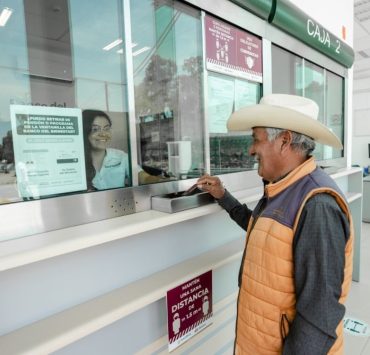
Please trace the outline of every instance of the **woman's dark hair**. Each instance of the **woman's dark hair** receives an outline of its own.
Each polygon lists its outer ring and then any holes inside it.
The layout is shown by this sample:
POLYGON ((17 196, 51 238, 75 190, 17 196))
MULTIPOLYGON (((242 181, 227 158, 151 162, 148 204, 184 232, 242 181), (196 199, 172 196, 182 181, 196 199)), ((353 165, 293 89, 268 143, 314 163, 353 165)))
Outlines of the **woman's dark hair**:
POLYGON ((87 190, 91 190, 95 189, 92 183, 92 181, 96 173, 96 171, 92 163, 91 150, 91 146, 88 137, 91 132, 92 124, 95 118, 99 116, 99 117, 103 117, 107 119, 110 125, 112 125, 111 119, 105 112, 98 110, 92 110, 89 109, 82 111, 83 135, 84 143, 85 162, 86 170, 87 190))

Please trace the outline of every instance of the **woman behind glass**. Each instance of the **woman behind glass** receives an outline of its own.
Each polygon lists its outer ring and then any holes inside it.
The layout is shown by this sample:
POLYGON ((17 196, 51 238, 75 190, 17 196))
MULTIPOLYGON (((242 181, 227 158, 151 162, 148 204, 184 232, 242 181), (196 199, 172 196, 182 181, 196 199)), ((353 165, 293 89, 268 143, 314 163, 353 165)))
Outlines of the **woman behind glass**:
POLYGON ((86 172, 87 186, 88 190, 101 190, 113 188, 123 187, 128 185, 130 180, 129 164, 128 159, 128 154, 124 151, 108 147, 112 138, 112 122, 110 118, 105 112, 97 110, 84 110, 82 114, 83 118, 83 126, 85 154, 86 172))

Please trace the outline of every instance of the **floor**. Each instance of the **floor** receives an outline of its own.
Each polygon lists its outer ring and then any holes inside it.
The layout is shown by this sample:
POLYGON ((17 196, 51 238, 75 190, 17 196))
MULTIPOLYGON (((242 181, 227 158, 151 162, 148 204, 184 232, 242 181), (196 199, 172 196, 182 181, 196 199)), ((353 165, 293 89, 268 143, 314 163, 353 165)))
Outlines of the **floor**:
MULTIPOLYGON (((352 282, 351 290, 348 298, 346 302, 346 313, 345 317, 359 321, 367 325, 368 332, 369 332, 370 322, 370 223, 362 223, 361 247, 360 264, 360 282, 352 282)), ((365 336, 353 335, 356 333, 345 331, 345 355, 370 355, 370 336, 365 336)))

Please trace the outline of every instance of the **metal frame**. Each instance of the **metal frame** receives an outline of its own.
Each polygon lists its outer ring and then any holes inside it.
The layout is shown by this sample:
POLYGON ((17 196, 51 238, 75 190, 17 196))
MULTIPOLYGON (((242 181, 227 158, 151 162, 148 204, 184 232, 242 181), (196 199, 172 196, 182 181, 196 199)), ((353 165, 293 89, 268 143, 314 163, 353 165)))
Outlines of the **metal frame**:
POLYGON ((203 58, 203 100, 204 124, 204 153, 205 169, 208 174, 211 170, 210 157, 210 142, 208 138, 209 136, 209 131, 208 108, 208 72, 206 66, 206 50, 204 45, 205 41, 205 31, 204 24, 205 12, 201 10, 201 19, 202 23, 201 24, 202 32, 203 54, 202 52, 203 58))
MULTIPOLYGON (((127 214, 149 210, 151 206, 150 196, 184 190, 193 184, 197 179, 185 180, 89 193, 83 193, 25 202, 8 204, 0 206, 3 223, 0 233, 0 240, 15 238, 97 221, 127 214)), ((186 0, 185 2, 199 8, 202 12, 202 20, 205 12, 218 16, 229 22, 257 35, 263 39, 263 59, 264 93, 271 93, 271 44, 276 44, 313 62, 345 78, 345 158, 325 162, 330 165, 345 165, 349 152, 350 137, 348 136, 349 124, 348 120, 349 114, 348 104, 349 100, 348 70, 327 57, 295 39, 233 3, 226 0, 186 0)), ((126 39, 126 54, 129 120, 130 124, 130 143, 131 157, 134 185, 138 185, 137 176, 137 139, 134 96, 133 67, 130 42, 131 34, 130 0, 123 0, 123 14, 126 39)), ((249 171, 220 176, 230 191, 259 187, 261 183, 256 171, 249 171)), ((209 143, 208 139, 207 86, 207 72, 204 67, 203 81, 205 124, 205 160, 207 172, 210 171, 209 143)), ((204 42, 204 27, 202 33, 204 42)))
POLYGON ((132 185, 134 186, 138 185, 138 157, 137 140, 136 121, 135 102, 134 91, 133 68, 132 52, 132 48, 131 17, 130 0, 123 0, 123 14, 124 24, 125 46, 125 51, 126 55, 125 59, 126 65, 127 90, 129 125, 129 141, 130 145, 131 167, 131 173, 132 185))

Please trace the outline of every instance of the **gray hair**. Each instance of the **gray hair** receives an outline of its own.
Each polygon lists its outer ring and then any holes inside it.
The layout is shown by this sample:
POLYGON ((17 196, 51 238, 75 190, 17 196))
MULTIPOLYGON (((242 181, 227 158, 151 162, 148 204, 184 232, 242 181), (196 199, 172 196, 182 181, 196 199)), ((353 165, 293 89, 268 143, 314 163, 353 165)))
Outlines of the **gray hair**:
MULTIPOLYGON (((315 148, 315 141, 311 138, 303 134, 298 133, 293 131, 290 131, 292 135, 292 140, 291 145, 294 150, 301 153, 301 155, 306 156, 312 155, 311 154, 315 148)), ((284 129, 277 128, 273 128, 267 127, 269 128, 265 128, 268 136, 268 139, 270 142, 276 139, 282 132, 287 131, 284 129)))

